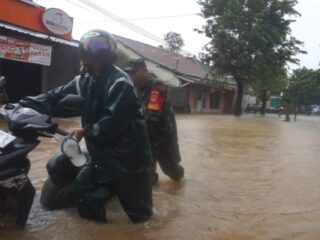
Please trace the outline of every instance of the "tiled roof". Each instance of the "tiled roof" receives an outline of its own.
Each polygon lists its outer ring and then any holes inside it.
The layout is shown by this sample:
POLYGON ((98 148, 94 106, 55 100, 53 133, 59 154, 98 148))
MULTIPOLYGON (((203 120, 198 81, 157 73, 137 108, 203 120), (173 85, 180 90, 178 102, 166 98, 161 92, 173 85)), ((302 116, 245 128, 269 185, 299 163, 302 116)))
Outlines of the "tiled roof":
POLYGON ((179 74, 196 77, 197 78, 204 79, 208 78, 209 69, 207 66, 196 59, 172 53, 167 50, 160 47, 156 47, 140 42, 122 37, 120 36, 114 35, 120 43, 121 43, 135 52, 142 57, 153 62, 158 64, 163 67, 167 68, 179 74))

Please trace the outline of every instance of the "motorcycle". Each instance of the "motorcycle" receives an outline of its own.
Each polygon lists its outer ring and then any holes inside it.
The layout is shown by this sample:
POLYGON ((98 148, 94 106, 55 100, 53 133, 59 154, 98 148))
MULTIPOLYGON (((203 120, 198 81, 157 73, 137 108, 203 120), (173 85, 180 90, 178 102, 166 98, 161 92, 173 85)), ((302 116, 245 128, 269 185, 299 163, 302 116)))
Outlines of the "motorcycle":
POLYGON ((0 76, 0 105, 6 103, 8 99, 8 97, 5 90, 6 78, 4 76, 0 76))
MULTIPOLYGON (((63 136, 68 135, 68 132, 58 128, 58 124, 53 122, 51 116, 46 114, 42 114, 30 108, 23 107, 18 104, 6 104, 0 108, 0 114, 4 119, 8 126, 8 130, 4 131, 0 130, 0 216, 6 214, 12 215, 16 217, 16 226, 21 228, 25 227, 35 194, 35 190, 28 176, 31 164, 29 159, 28 154, 37 147, 40 143, 39 137, 53 137, 57 133, 63 136)), ((74 95, 68 95, 59 102, 58 106, 69 108, 79 107, 79 97, 74 95)), ((85 159, 80 159, 82 163, 76 162, 71 164, 78 168, 85 164, 85 159)), ((71 143, 71 150, 69 150, 70 160, 75 155, 73 151, 77 151, 71 143)), ((71 141, 63 141, 66 143, 71 141)))

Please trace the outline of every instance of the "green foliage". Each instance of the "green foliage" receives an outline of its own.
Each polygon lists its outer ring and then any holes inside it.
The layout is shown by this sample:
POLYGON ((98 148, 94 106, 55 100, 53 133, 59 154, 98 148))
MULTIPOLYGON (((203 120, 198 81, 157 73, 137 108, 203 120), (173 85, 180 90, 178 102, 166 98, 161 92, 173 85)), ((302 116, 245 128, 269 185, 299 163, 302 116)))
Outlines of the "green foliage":
POLYGON ((316 70, 304 68, 294 70, 292 75, 289 79, 289 86, 287 92, 295 101, 297 104, 301 105, 320 104, 320 69, 316 70))
MULTIPOLYGON (((212 40, 205 46, 204 60, 222 75, 232 75, 236 82, 241 86, 245 83, 257 89, 266 89, 270 91, 283 85, 285 77, 285 67, 288 62, 295 63, 299 61, 293 57, 298 53, 302 53, 299 46, 303 43, 291 36, 290 24, 293 22, 292 17, 300 14, 294 8, 297 2, 296 0, 200 0, 199 3, 202 7, 202 16, 207 20, 202 32, 212 40)), ((237 98, 237 102, 242 100, 242 96, 237 98)))
POLYGON ((184 41, 179 33, 173 32, 168 32, 168 33, 164 35, 164 39, 166 43, 168 50, 174 53, 178 53, 184 45, 184 41))
POLYGON ((268 98, 272 95, 280 95, 281 92, 286 88, 287 84, 287 78, 286 69, 275 66, 270 66, 269 69, 266 69, 261 76, 252 81, 251 86, 254 92, 262 101, 266 100, 268 99, 263 99, 264 92, 268 92, 267 98, 268 98), (272 70, 274 71, 269 71, 272 70))

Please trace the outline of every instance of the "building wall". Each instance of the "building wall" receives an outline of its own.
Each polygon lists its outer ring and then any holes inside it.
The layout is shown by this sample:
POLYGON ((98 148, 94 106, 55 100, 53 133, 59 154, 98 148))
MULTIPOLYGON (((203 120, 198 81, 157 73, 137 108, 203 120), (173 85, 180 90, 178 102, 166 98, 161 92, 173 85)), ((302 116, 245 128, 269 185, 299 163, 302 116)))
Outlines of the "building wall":
POLYGON ((80 63, 78 49, 77 47, 68 46, 58 43, 53 43, 53 49, 51 66, 48 67, 44 66, 43 69, 43 73, 42 92, 45 92, 56 87, 63 85, 67 83, 73 79, 78 73, 79 75, 80 63))
POLYGON ((220 97, 220 101, 219 108, 211 108, 211 103, 210 105, 211 98, 212 88, 207 86, 201 86, 192 84, 185 87, 188 89, 188 103, 192 114, 193 113, 206 113, 219 114, 224 113, 225 103, 225 94, 221 92, 220 97), (199 99, 199 91, 202 92, 202 105, 200 100, 199 99))
MULTIPOLYGON (((0 28, 1 34, 2 35, 33 43, 40 44, 48 46, 52 46, 52 54, 51 65, 47 66, 30 63, 24 63, 34 68, 35 64, 40 70, 39 81, 32 81, 33 83, 36 82, 38 86, 34 86, 34 88, 41 89, 41 92, 45 92, 58 86, 65 84, 71 80, 79 71, 80 60, 78 54, 78 48, 73 46, 63 44, 44 39, 14 31, 3 28, 0 28)), ((24 81, 28 82, 32 80, 32 76, 26 75, 24 81)), ((17 68, 16 71, 20 71, 17 68)))
POLYGON ((188 98, 187 93, 188 95, 188 89, 180 87, 172 87, 168 89, 168 97, 171 104, 171 105, 175 111, 175 112, 184 113, 190 113, 190 109, 188 105, 188 98))
MULTIPOLYGON (((176 110, 180 112, 201 113, 213 113, 217 114, 226 113, 230 113, 230 109, 233 109, 234 103, 234 91, 225 92, 220 94, 220 101, 219 108, 215 109, 210 107, 211 95, 212 88, 208 86, 203 85, 191 84, 184 87, 180 87, 180 80, 175 76, 174 72, 166 69, 153 62, 146 60, 147 67, 149 71, 153 73, 162 81, 171 87, 169 93, 169 98, 173 106, 176 110), (197 99, 199 90, 203 92, 203 101, 201 110, 197 104, 197 99)), ((142 58, 136 53, 122 44, 118 42, 118 57, 116 65, 123 68, 130 59, 142 58)))
POLYGON ((236 97, 236 90, 229 90, 225 92, 224 95, 225 102, 224 103, 224 113, 230 114, 233 113, 235 107, 236 97))

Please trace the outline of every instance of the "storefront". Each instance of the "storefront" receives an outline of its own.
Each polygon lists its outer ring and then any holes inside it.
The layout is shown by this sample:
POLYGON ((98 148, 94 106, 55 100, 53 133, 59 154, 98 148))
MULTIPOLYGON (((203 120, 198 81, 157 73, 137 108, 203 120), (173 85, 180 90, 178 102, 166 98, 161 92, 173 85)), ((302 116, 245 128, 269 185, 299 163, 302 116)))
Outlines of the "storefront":
POLYGON ((29 0, 1 0, 0 7, 0 74, 7 78, 6 91, 10 102, 15 102, 25 96, 32 95, 36 95, 49 90, 55 87, 70 81, 79 69, 78 43, 71 39, 73 19, 60 9, 46 9, 29 0))

